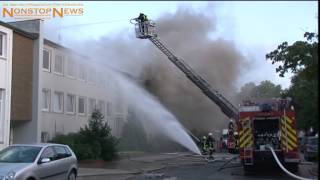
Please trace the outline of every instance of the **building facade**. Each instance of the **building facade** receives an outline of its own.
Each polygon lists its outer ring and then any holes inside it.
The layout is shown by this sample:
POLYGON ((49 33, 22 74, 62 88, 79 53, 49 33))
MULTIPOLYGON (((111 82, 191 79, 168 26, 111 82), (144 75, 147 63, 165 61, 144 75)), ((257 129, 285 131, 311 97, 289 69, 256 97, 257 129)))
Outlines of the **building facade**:
POLYGON ((59 134, 66 134, 77 131, 87 123, 93 110, 98 109, 101 111, 112 130, 112 134, 118 137, 120 136, 122 127, 127 118, 127 105, 110 80, 107 72, 101 65, 87 57, 83 56, 76 52, 44 38, 43 35, 43 21, 39 20, 32 20, 9 23, 0 22, 5 26, 0 26, 0 31, 2 47, 6 47, 4 56, 1 55, 4 49, 0 52, 0 95, 0 129, 0 146, 4 147, 11 143, 22 143, 45 142, 50 140, 55 136, 59 134))
POLYGON ((42 124, 41 141, 45 142, 58 134, 65 134, 69 132, 74 132, 78 131, 80 126, 83 127, 88 121, 94 109, 98 109, 104 116, 113 131, 113 134, 119 137, 121 133, 122 121, 126 119, 127 115, 124 107, 124 102, 120 100, 120 95, 115 95, 116 91, 113 90, 106 70, 87 57, 81 56, 74 52, 55 43, 45 39, 44 42, 42 68, 41 67, 42 87, 40 95, 42 100, 41 105, 41 114, 42 124))
POLYGON ((7 27, 0 24, 0 149, 8 145, 9 143, 9 133, 10 123, 11 89, 11 77, 12 71, 11 73, 12 61, 12 38, 13 30, 7 27))

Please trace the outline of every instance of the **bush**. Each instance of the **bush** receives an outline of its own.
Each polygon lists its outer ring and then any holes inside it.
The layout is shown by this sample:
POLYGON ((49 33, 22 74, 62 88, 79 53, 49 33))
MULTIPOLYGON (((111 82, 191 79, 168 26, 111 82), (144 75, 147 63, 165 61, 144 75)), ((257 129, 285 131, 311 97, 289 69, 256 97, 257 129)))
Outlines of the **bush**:
POLYGON ((118 141, 115 137, 111 135, 111 129, 103 120, 104 116, 96 109, 92 114, 88 124, 84 128, 80 128, 80 131, 77 133, 71 133, 67 135, 58 135, 51 141, 55 143, 65 144, 69 145, 73 150, 79 160, 90 159, 97 159, 110 160, 116 157, 116 146, 118 141))

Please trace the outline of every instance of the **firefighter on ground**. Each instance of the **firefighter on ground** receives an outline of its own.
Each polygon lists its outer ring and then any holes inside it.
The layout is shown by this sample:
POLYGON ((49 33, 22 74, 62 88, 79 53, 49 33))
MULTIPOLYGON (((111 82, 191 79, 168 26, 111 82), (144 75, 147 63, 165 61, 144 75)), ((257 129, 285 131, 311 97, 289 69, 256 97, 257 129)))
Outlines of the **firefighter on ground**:
POLYGON ((234 131, 234 124, 232 119, 231 119, 228 126, 228 134, 229 138, 227 139, 231 139, 230 138, 234 140, 235 140, 234 131))
POLYGON ((233 121, 231 118, 228 126, 229 129, 234 130, 234 126, 233 121))
POLYGON ((209 159, 213 159, 214 157, 213 158, 213 154, 215 151, 215 140, 212 134, 213 133, 209 133, 207 139, 207 144, 206 142, 208 149, 209 159))
POLYGON ((140 23, 139 24, 140 30, 144 35, 146 31, 145 26, 145 22, 149 20, 148 19, 146 15, 142 13, 140 13, 139 17, 136 19, 138 19, 140 23))
POLYGON ((201 146, 202 154, 205 154, 203 155, 207 154, 207 137, 205 136, 202 137, 201 146))

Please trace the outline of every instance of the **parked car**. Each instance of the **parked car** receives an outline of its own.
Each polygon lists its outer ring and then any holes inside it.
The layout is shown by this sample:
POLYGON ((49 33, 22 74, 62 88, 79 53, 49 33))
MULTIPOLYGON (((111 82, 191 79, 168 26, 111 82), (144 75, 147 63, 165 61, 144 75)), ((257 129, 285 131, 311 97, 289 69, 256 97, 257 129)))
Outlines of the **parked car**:
POLYGON ((43 179, 66 180, 75 180, 77 176, 77 159, 74 153, 69 146, 60 144, 17 144, 9 146, 1 151, 0 152, 0 180, 38 180, 43 179))
POLYGON ((307 137, 306 140, 304 150, 304 156, 305 160, 309 161, 313 159, 315 159, 318 154, 318 137, 316 136, 312 136, 314 137, 307 137))

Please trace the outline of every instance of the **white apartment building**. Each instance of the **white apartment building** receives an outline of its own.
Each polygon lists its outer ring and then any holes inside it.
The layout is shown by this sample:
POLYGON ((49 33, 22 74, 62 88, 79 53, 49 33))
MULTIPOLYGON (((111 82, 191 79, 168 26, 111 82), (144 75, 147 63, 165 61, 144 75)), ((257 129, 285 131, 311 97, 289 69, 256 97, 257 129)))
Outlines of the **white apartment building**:
POLYGON ((39 20, 30 20, 10 23, 0 22, 0 43, 2 48, 0 52, 0 129, 0 149, 11 143, 21 143, 46 142, 58 134, 65 134, 77 131, 87 123, 93 109, 98 109, 101 111, 112 130, 112 134, 118 137, 120 136, 123 124, 126 120, 128 115, 128 109, 126 103, 110 81, 108 74, 103 67, 87 57, 83 56, 78 53, 51 41, 43 38, 43 21, 39 20))
POLYGON ((11 90, 11 77, 12 55, 12 38, 13 30, 0 24, 0 149, 1 149, 9 144, 9 134, 10 122, 11 90))

